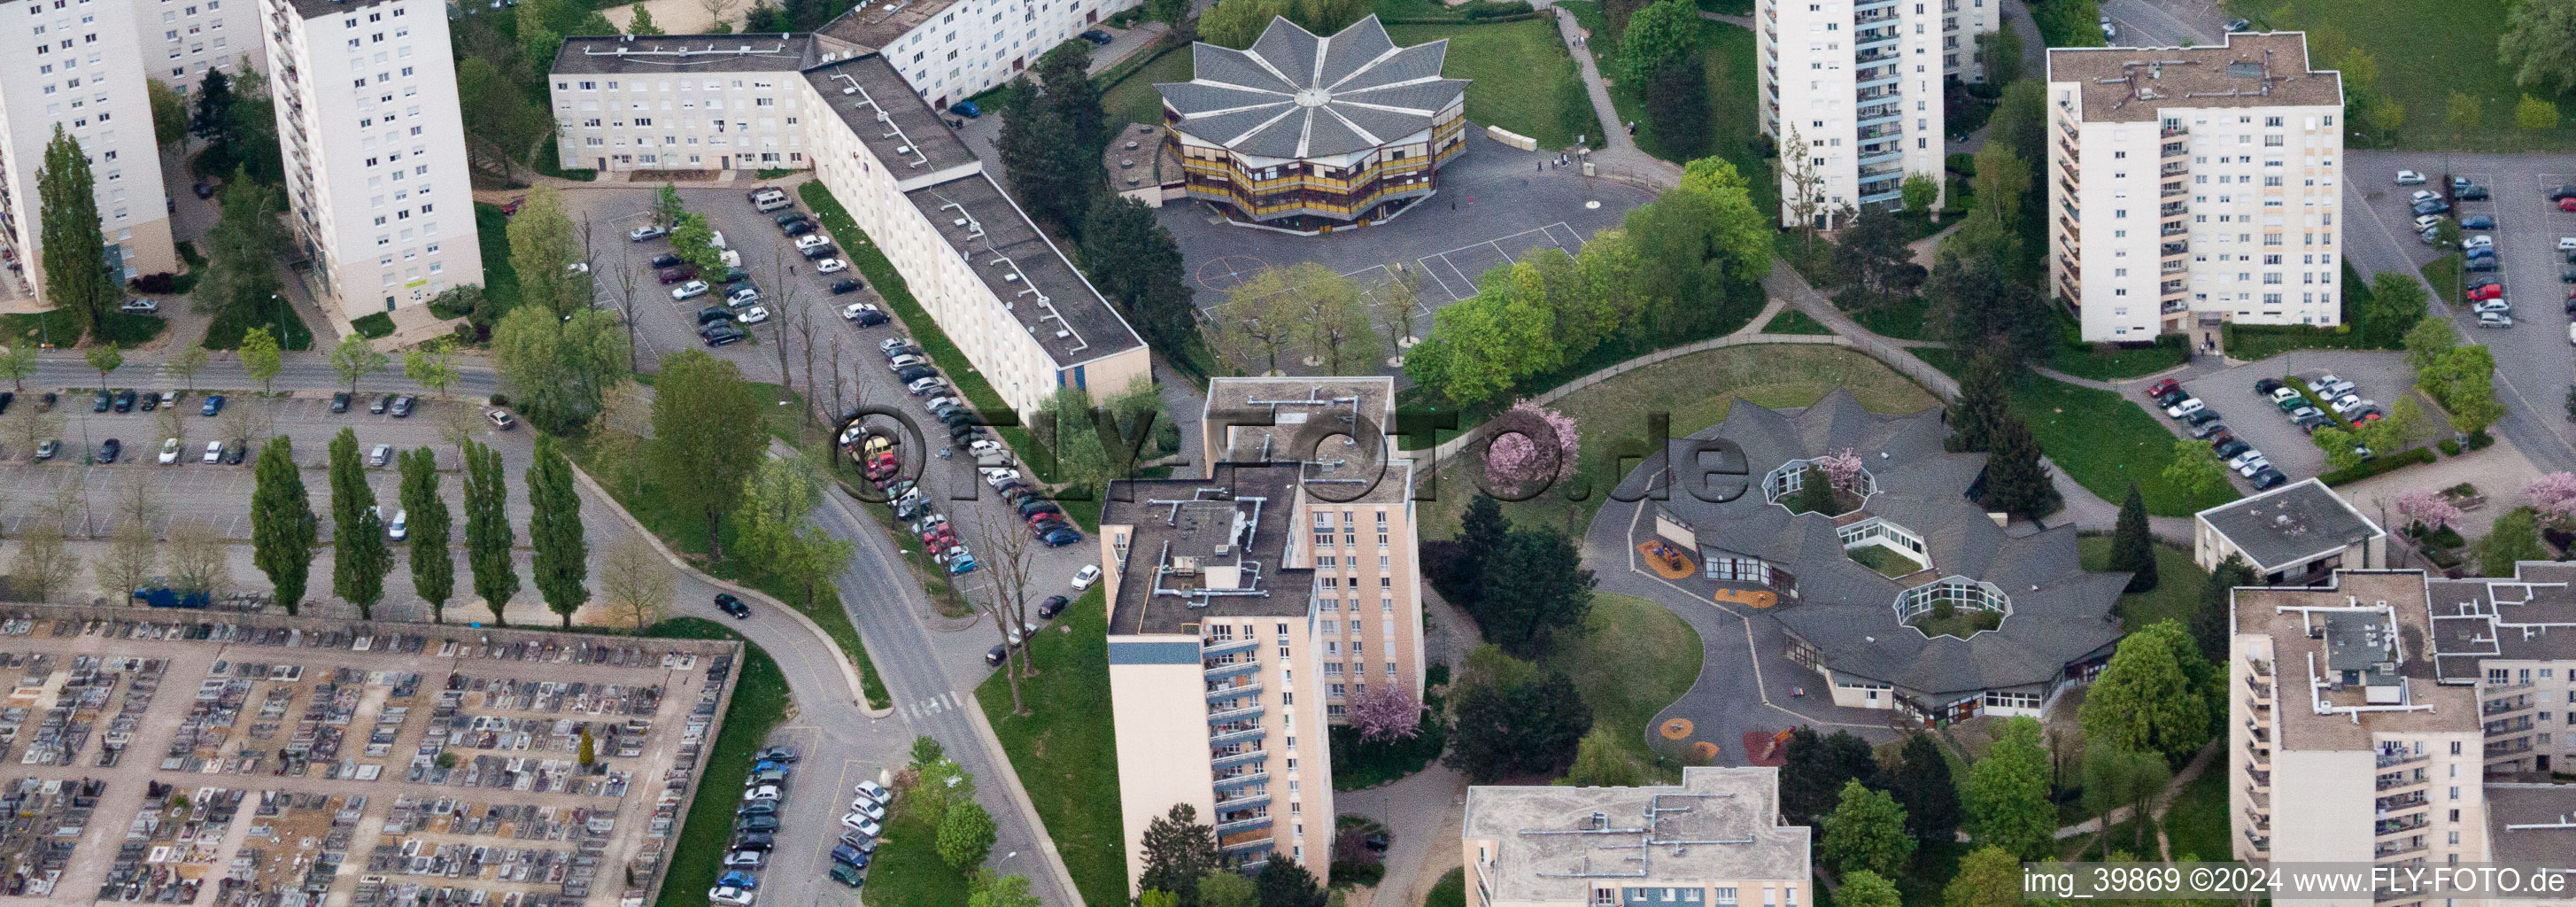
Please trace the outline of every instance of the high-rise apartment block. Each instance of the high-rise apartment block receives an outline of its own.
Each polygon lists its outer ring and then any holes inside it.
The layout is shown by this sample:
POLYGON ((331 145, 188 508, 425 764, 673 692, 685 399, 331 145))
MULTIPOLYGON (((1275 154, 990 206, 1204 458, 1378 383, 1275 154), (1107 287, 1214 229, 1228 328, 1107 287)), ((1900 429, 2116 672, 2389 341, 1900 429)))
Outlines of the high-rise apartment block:
POLYGON ((2341 206, 2343 92, 2339 73, 2310 69, 2304 33, 2231 34, 2225 43, 2207 47, 2050 49, 2047 56, 2048 162, 2038 176, 2048 184, 2050 289, 2077 315, 2084 341, 2143 342, 2160 335, 2233 321, 2255 324, 2332 326, 2341 322, 2337 221, 2341 206))
POLYGON ((824 36, 880 53, 922 99, 941 109, 1014 79, 1043 54, 1106 17, 1139 5, 1143 0, 867 0, 818 29, 824 36))
POLYGON ((1947 78, 1982 82, 1984 67, 1976 56, 1975 36, 1996 29, 1998 0, 1759 0, 1755 25, 1761 90, 1760 129, 1780 144, 1781 221, 1794 224, 1805 214, 1799 198, 1812 199, 1820 228, 1836 228, 1846 209, 1902 207, 1902 180, 1917 173, 1941 181, 1946 161, 1943 94, 1947 78))
POLYGON ((177 262, 167 214, 159 154, 146 90, 147 54, 135 41, 140 17, 158 18, 158 6, 134 0, 32 0, 0 12, 0 57, 17 61, 1 67, 0 90, 0 228, 6 228, 28 281, 42 292, 41 251, 42 221, 38 174, 44 163, 44 150, 58 128, 78 141, 94 173, 96 204, 112 276, 120 282, 140 274, 176 270, 177 262))
POLYGON ((135 13, 135 23, 146 75, 160 80, 184 96, 192 96, 207 74, 218 71, 237 77, 246 69, 268 72, 258 0, 131 0, 135 13))
POLYGON ((428 0, 261 0, 293 235, 311 255, 320 290, 351 317, 423 304, 450 286, 481 283, 483 279, 445 4, 428 0))
POLYGON ((1419 697, 1423 677, 1410 461, 1394 460, 1383 428, 1392 417, 1392 379, 1370 378, 1218 379, 1210 385, 1201 461, 1212 464, 1208 477, 1114 482, 1098 533, 1106 572, 1112 701, 1131 877, 1138 875, 1144 829, 1176 805, 1187 804, 1214 829, 1228 864, 1251 868, 1276 853, 1324 875, 1334 832, 1329 729, 1355 700, 1373 696, 1419 697))

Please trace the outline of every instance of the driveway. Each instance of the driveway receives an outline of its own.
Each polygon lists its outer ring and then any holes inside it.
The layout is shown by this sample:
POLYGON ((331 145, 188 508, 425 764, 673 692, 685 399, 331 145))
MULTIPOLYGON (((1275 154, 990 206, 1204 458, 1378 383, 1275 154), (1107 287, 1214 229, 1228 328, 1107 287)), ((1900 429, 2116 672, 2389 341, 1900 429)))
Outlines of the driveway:
POLYGON ((2398 168, 2414 169, 2440 179, 2445 172, 2462 175, 2490 188, 2492 201, 2463 203, 2459 215, 2492 215, 2508 299, 2514 302, 2515 328, 2476 329, 2474 316, 2436 302, 2436 310, 2458 326, 2464 342, 2488 344, 2498 363, 2495 385, 2508 414, 2496 430, 2512 439, 2534 465, 2546 471, 2576 470, 2575 424, 2566 419, 2563 402, 2569 386, 2576 385, 2576 361, 2568 353, 2569 318, 2560 303, 2569 289, 2557 279, 2565 261, 2555 248, 2558 237, 2576 236, 2576 214, 2559 211, 2545 198, 2550 187, 2576 182, 2576 157, 2561 155, 2505 155, 2356 151, 2348 153, 2350 175, 2344 191, 2347 223, 2343 246, 2349 262, 2365 275, 2387 270, 2413 275, 2437 253, 2413 236, 2407 198, 2413 187, 2395 187, 2390 180, 2398 168))

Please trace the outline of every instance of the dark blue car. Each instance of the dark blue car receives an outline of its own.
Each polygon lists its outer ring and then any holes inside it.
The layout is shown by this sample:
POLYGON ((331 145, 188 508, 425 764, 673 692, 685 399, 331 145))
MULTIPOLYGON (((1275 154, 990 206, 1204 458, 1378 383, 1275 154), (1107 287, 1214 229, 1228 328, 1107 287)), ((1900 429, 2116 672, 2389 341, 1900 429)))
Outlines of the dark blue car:
POLYGON ((970 119, 980 117, 981 113, 980 107, 972 101, 961 101, 948 107, 950 113, 970 119))
POLYGON ((203 403, 201 409, 201 415, 208 417, 217 416, 225 404, 225 398, 222 394, 208 396, 203 403))

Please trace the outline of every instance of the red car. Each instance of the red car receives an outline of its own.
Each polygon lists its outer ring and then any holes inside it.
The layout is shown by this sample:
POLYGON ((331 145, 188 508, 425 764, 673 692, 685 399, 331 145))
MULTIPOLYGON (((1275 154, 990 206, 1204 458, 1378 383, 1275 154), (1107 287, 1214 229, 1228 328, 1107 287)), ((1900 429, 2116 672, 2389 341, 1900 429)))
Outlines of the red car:
POLYGON ((2167 378, 2156 382, 2148 387, 2145 395, 2150 398, 2159 397, 2178 389, 2180 385, 2177 379, 2167 378))
POLYGON ((2365 412, 2361 418, 2353 420, 2352 424, 2356 428, 2364 427, 2367 423, 2382 420, 2382 415, 2377 412, 2365 412))
POLYGON ((2558 200, 2558 207, 2563 211, 2576 212, 2576 197, 2558 200))
POLYGON ((683 266, 664 269, 657 273, 657 279, 660 283, 665 285, 678 283, 697 278, 697 273, 694 267, 683 266))
POLYGON ((2483 300, 2498 299, 2504 297, 2504 287, 2500 284, 2489 284, 2469 288, 2466 293, 2467 298, 2471 300, 2483 300))

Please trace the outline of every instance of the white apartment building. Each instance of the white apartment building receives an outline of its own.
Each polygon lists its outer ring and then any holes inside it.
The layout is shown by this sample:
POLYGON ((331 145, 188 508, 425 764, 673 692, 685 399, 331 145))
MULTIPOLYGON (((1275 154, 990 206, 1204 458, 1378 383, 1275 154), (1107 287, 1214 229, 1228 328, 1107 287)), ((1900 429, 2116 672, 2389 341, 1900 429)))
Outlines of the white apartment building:
POLYGON ((137 0, 42 0, 0 10, 0 57, 18 61, 0 66, 0 168, 0 222, 30 284, 42 293, 40 196, 37 177, 56 126, 79 142, 95 175, 95 199, 113 276, 120 282, 141 274, 176 270, 177 264, 166 208, 160 160, 145 86, 146 62, 133 41, 140 10, 150 8, 137 0))
POLYGON ((805 117, 829 114, 802 85, 801 70, 858 54, 858 48, 818 34, 792 34, 577 37, 565 40, 552 68, 551 105, 559 126, 560 166, 601 170, 666 169, 806 169, 805 117))
POLYGON ((1777 767, 1686 767, 1680 784, 1641 787, 1475 786, 1468 790, 1460 835, 1469 907, 1793 907, 1812 902, 1809 827, 1783 824, 1779 818, 1777 767))
POLYGON ((2479 704, 2477 719, 2484 736, 2484 768, 2489 780, 2547 782, 2556 774, 2576 773, 2576 564, 2522 561, 2511 578, 2430 579, 2427 594, 2431 612, 2430 644, 2440 683, 2473 687, 2479 704))
POLYGON ((1833 229, 1844 207, 1902 207, 1901 182, 1912 173, 1942 179, 1946 160, 1943 93, 1947 77, 1982 82, 1984 68, 1976 58, 1975 35, 1996 29, 1998 0, 1759 0, 1756 27, 1762 106, 1758 112, 1760 130, 1780 144, 1781 220, 1795 223, 1802 154, 1813 171, 1819 226, 1833 229))
POLYGON ((1010 81, 1044 53, 1112 14, 1140 5, 1143 0, 862 0, 859 5, 821 27, 824 36, 879 52, 919 96, 939 110, 1010 81))
MULTIPOLYGON (((2483 862, 2488 858, 2484 742, 2474 690, 2443 681, 2427 643, 2432 631, 2425 576, 2419 571, 2337 571, 2328 586, 2235 589, 2228 660, 2230 713, 2227 746, 2233 858, 2257 862, 2338 862, 2404 866, 2483 862)), ((2332 903, 2361 907, 2374 903, 2369 891, 2332 903)), ((2421 899, 2399 899, 2384 907, 2428 907, 2421 899)))
POLYGON ((164 82, 184 96, 192 96, 206 74, 217 70, 236 77, 247 67, 265 73, 267 61, 261 33, 260 4, 257 0, 128 0, 134 4, 136 33, 147 75, 164 82))
POLYGON ((2258 324, 2331 326, 2342 323, 2337 231, 2344 97, 2338 72, 2310 70, 2304 33, 2231 34, 2222 45, 2185 48, 2051 48, 2047 58, 2048 135, 2049 261, 2052 289, 2078 318, 2085 341, 2150 341, 2160 334, 2236 321, 2258 324))
POLYGON ((448 287, 484 281, 444 3, 424 0, 261 0, 293 234, 311 255, 320 289, 351 318, 425 303, 448 287))

